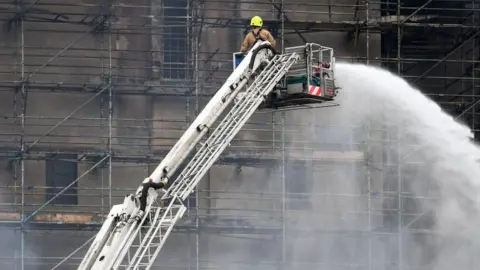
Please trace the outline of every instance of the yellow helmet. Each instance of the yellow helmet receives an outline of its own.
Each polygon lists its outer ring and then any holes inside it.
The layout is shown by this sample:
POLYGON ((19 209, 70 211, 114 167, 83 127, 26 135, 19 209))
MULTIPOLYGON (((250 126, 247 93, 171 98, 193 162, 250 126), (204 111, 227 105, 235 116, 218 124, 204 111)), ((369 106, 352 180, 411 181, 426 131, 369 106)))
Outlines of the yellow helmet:
POLYGON ((252 26, 261 27, 263 26, 263 22, 262 18, 258 16, 254 16, 251 20, 251 21, 250 25, 252 26))

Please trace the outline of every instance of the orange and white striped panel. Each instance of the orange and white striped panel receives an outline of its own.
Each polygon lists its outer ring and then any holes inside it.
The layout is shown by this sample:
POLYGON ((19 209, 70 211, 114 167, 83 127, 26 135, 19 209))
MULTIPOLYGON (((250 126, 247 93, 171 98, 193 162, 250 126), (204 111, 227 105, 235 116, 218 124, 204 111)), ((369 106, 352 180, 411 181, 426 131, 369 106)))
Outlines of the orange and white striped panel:
POLYGON ((308 94, 311 95, 317 96, 321 96, 322 92, 322 88, 317 86, 309 85, 309 89, 308 94))

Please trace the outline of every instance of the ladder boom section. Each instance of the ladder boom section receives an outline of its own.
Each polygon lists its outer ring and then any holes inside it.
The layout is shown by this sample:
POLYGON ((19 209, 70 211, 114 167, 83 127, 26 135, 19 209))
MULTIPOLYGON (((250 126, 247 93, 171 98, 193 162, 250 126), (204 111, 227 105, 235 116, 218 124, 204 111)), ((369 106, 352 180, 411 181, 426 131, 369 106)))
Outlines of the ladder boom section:
POLYGON ((171 197, 175 195, 184 200, 188 197, 200 180, 217 159, 238 132, 244 125, 255 111, 286 73, 289 69, 299 58, 297 54, 276 55, 260 74, 239 100, 222 120, 212 134, 203 144, 199 150, 164 195, 163 198, 171 197))
POLYGON ((170 207, 156 204, 158 194, 156 190, 164 187, 195 148, 200 141, 209 131, 228 106, 232 104, 234 99, 260 67, 270 60, 275 53, 268 41, 258 42, 246 55, 245 58, 229 77, 222 87, 218 90, 199 115, 177 142, 149 177, 145 179, 135 193, 125 197, 123 204, 113 206, 107 218, 79 266, 78 270, 109 269, 119 269, 123 266, 130 266, 125 269, 137 269, 144 264, 140 261, 132 265, 132 257, 135 253, 139 256, 144 253, 136 253, 142 245, 153 246, 138 239, 141 234, 150 232, 152 234, 168 234, 170 227, 164 224, 170 223, 174 224, 176 219, 180 218, 185 210, 183 205, 174 204, 170 207), (160 228, 168 227, 166 232, 162 229, 155 230, 151 229, 154 225, 160 228), (128 257, 128 263, 124 262, 125 257, 128 257), (137 239, 140 244, 134 244, 137 239))
POLYGON ((162 197, 162 201, 166 201, 170 202, 166 208, 162 210, 163 214, 161 219, 157 219, 157 222, 151 224, 143 238, 142 242, 132 258, 128 268, 127 269, 150 269, 155 259, 176 223, 183 215, 186 209, 183 202, 190 194, 198 183, 239 131, 245 124, 259 106, 265 99, 267 94, 272 90, 285 74, 292 65, 298 60, 299 56, 295 53, 288 55, 279 55, 275 56, 244 93, 240 101, 236 103, 221 121, 187 165, 162 197))
POLYGON ((236 70, 232 73, 224 84, 212 98, 194 121, 161 162, 150 176, 150 177, 144 180, 144 183, 149 181, 158 183, 165 179, 167 180, 175 173, 177 169, 191 152, 202 138, 209 130, 213 124, 231 102, 236 95, 244 86, 249 78, 251 71, 256 69, 263 59, 267 57, 267 50, 260 50, 263 48, 267 48, 271 45, 266 40, 265 42, 257 43, 248 54, 236 70))

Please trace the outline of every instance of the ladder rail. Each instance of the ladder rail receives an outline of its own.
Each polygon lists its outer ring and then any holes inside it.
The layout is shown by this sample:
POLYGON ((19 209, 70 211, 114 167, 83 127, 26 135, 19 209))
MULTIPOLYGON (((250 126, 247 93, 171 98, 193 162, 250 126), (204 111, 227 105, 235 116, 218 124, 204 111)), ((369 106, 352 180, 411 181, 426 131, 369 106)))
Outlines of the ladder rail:
MULTIPOLYGON (((145 245, 148 240, 148 238, 147 237, 143 237, 143 239, 138 239, 141 241, 140 245, 133 256, 133 258, 135 258, 139 255, 141 251, 141 247, 145 245)), ((154 220, 157 221, 160 215, 161 209, 162 208, 158 207, 157 208, 155 211, 154 220)), ((154 226, 150 226, 145 234, 146 235, 148 235, 152 233, 152 230, 154 230, 154 226)), ((142 225, 145 220, 144 221, 143 219, 141 224, 139 224, 138 229, 137 231, 141 231, 142 225)), ((129 269, 132 265, 135 262, 132 260, 131 259, 129 265, 127 269, 129 269)), ((150 209, 151 208, 154 202, 152 201, 149 205, 150 209)), ((160 219, 160 223, 164 218, 163 215, 160 219)))
MULTIPOLYGON (((176 203, 178 198, 174 197, 171 201, 163 213, 160 219, 157 218, 156 220, 152 221, 152 225, 157 223, 158 219, 158 225, 154 226, 149 226, 148 234, 144 237, 141 246, 137 250, 132 259, 127 269, 139 269, 146 252, 149 251, 149 246, 151 245, 154 238, 158 233, 159 235, 160 241, 159 245, 163 245, 168 236, 173 228, 173 226, 169 226, 166 232, 162 233, 161 229, 164 228, 164 224, 167 220, 171 223, 176 223, 176 220, 180 219, 183 215, 187 208, 181 203, 176 203), (173 210, 178 208, 177 212, 173 213, 173 210), (152 236, 154 237, 147 237, 152 236)), ((151 257, 156 257, 159 252, 155 252, 151 257)), ((147 265, 147 269, 152 267, 147 265)))
MULTIPOLYGON (((157 247, 155 249, 154 253, 153 253, 147 266, 145 269, 148 270, 150 269, 152 265, 159 253, 161 249, 165 243, 174 227, 177 221, 182 218, 184 213, 186 212, 187 208, 182 204, 180 208, 173 218, 171 222, 163 236, 161 241, 157 247)), ((134 268, 137 269, 139 268, 134 268)))
MULTIPOLYGON (((145 213, 140 221, 136 224, 135 231, 131 237, 128 240, 121 251, 120 256, 118 256, 118 262, 117 260, 113 268, 119 267, 122 263, 124 258, 131 250, 134 241, 137 240, 139 241, 141 246, 144 239, 142 236, 142 224, 144 224, 148 218, 152 219, 152 211, 155 211, 153 217, 155 219, 157 219, 159 214, 160 208, 153 205, 157 202, 156 199, 158 194, 154 192, 151 192, 150 202, 148 203, 146 208, 145 213)), ((147 232, 147 235, 152 229, 151 227, 147 232)))

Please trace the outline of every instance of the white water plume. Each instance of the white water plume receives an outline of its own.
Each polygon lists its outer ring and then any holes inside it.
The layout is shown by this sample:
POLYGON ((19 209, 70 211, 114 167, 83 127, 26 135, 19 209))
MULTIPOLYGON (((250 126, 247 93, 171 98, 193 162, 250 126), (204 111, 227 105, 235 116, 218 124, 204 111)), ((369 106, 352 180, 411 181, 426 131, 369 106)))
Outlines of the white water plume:
MULTIPOLYGON (((339 102, 342 109, 338 109, 339 116, 346 122, 357 124, 372 120, 381 122, 389 130, 393 132, 392 125, 399 125, 398 131, 401 137, 398 142, 386 141, 384 147, 390 149, 403 149, 400 153, 396 150, 403 168, 410 168, 410 175, 407 171, 403 176, 406 183, 402 193, 412 197, 416 215, 407 215, 406 204, 402 206, 402 226, 407 228, 403 229, 404 239, 416 238, 417 234, 410 233, 409 229, 413 228, 427 216, 431 217, 429 228, 436 233, 428 236, 428 243, 418 244, 405 248, 406 252, 416 250, 421 253, 409 256, 404 255, 404 269, 433 269, 437 270, 458 269, 479 269, 480 262, 474 263, 480 249, 480 234, 477 229, 480 224, 480 165, 478 161, 480 150, 472 141, 473 135, 470 129, 443 111, 439 106, 401 78, 382 69, 361 65, 337 63, 337 85, 342 87, 339 102), (434 199, 415 199, 415 197, 430 197, 434 199), (417 162, 416 166, 407 164, 413 161, 417 162)), ((385 175, 384 182, 389 181, 385 175)), ((383 167, 385 171, 390 169, 383 167)))

